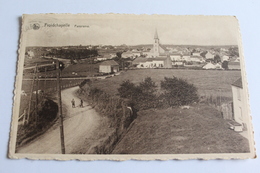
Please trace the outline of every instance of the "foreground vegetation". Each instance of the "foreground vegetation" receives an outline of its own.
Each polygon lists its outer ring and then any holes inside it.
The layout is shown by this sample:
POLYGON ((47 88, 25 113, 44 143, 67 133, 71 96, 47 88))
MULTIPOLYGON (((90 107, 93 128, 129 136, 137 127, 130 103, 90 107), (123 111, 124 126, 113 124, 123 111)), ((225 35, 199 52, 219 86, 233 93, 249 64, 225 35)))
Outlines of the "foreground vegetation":
POLYGON ((170 78, 165 77, 160 83, 161 90, 157 90, 157 86, 151 77, 146 77, 144 81, 136 85, 128 80, 123 82, 118 89, 119 95, 121 98, 129 100, 130 104, 129 106, 133 107, 137 107, 137 109, 160 108, 173 107, 185 105, 192 104, 199 101, 199 98, 197 94, 197 89, 194 85, 189 83, 186 81, 176 77, 170 78))
POLYGON ((222 117, 219 111, 207 105, 199 105, 199 104, 189 109, 174 108, 170 108, 162 110, 154 109, 144 110, 139 112, 137 117, 128 132, 114 149, 113 154, 184 154, 219 153, 242 153, 249 152, 248 140, 239 134, 229 129, 229 125, 222 117))
MULTIPOLYGON (((213 102, 215 96, 217 98, 222 97, 221 102, 232 101, 231 85, 235 80, 241 76, 240 72, 230 71, 214 71, 192 70, 156 69, 146 69, 144 70, 131 70, 123 73, 119 76, 103 80, 95 81, 92 84, 93 87, 102 88, 104 92, 114 97, 119 97, 131 99, 136 97, 136 100, 141 99, 140 103, 135 104, 139 106, 143 103, 152 103, 154 100, 154 94, 160 94, 169 95, 169 98, 175 97, 174 100, 178 100, 183 94, 178 95, 178 92, 170 92, 173 85, 167 85, 167 81, 176 80, 181 79, 175 84, 177 88, 185 88, 185 85, 190 86, 186 88, 193 88, 193 84, 198 90, 200 98, 205 97, 210 97, 204 102, 189 105, 191 105, 190 109, 182 109, 176 106, 160 108, 149 106, 145 109, 140 109, 135 120, 133 121, 126 134, 122 135, 122 139, 117 144, 112 153, 115 154, 184 154, 207 153, 240 153, 249 152, 248 140, 239 134, 229 129, 229 124, 223 118, 220 111, 210 105, 204 103, 210 100, 213 102), (125 86, 139 92, 137 96, 128 91, 125 86), (191 84, 186 84, 183 79, 187 80, 191 84), (142 97, 144 93, 148 99, 142 97), (152 76, 152 80, 149 79, 148 76, 152 76), (146 85, 148 82, 149 86, 146 85)), ((196 98, 189 101, 189 97, 182 99, 188 102, 181 102, 177 104, 168 100, 172 105, 185 105, 193 102, 196 98)), ((196 96, 196 89, 191 89, 191 95, 196 96)), ((189 89, 183 91, 189 93, 189 89)))
POLYGON ((19 125, 18 128, 17 133, 17 137, 16 146, 19 147, 29 142, 37 137, 41 134, 45 132, 54 123, 57 116, 58 111, 58 107, 57 103, 49 99, 45 98, 38 104, 38 114, 36 114, 35 109, 30 113, 29 117, 30 117, 28 122, 23 125, 19 125))

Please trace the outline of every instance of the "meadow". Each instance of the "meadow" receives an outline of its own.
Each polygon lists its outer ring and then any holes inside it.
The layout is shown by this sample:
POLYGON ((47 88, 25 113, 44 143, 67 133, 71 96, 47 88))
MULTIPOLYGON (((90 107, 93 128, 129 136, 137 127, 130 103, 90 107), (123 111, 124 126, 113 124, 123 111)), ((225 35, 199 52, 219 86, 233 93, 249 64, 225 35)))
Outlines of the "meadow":
POLYGON ((209 96, 215 97, 220 96, 224 98, 229 101, 233 100, 232 99, 232 95, 231 84, 241 77, 241 72, 239 71, 210 70, 201 70, 179 69, 139 69, 135 70, 130 70, 123 72, 118 76, 114 76, 114 77, 103 80, 98 80, 93 82, 93 86, 95 86, 99 88, 112 95, 117 95, 118 93, 117 89, 119 88, 120 84, 124 81, 129 80, 134 83, 137 84, 141 82, 147 77, 151 77, 156 84, 159 90, 160 88, 160 82, 166 77, 173 77, 173 76, 184 79, 188 82, 195 85, 197 87, 199 95, 205 97, 211 97, 209 96))

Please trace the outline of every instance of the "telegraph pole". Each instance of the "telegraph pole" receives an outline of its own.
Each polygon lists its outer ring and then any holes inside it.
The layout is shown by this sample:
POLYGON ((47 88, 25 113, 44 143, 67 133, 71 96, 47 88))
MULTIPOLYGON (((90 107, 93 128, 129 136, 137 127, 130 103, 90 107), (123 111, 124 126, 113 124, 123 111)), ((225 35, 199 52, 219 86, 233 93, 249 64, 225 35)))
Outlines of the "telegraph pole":
POLYGON ((44 80, 45 78, 44 83, 44 90, 42 91, 46 92, 46 83, 47 71, 47 67, 45 67, 45 76, 44 80))
POLYGON ((37 63, 36 66, 34 68, 33 79, 31 87, 30 98, 28 111, 27 116, 25 122, 28 123, 30 118, 31 106, 32 101, 33 97, 34 84, 36 75, 37 67, 37 63))
POLYGON ((59 117, 60 121, 60 134, 61 146, 61 150, 62 154, 65 154, 65 149, 64 134, 63 121, 62 108, 61 93, 60 78, 60 73, 61 73, 59 61, 57 59, 56 63, 57 79, 57 85, 58 99, 59 115, 60 113, 59 117))
POLYGON ((39 86, 39 82, 38 77, 39 79, 38 72, 38 67, 36 63, 36 69, 35 67, 36 73, 36 93, 35 108, 35 124, 39 123, 38 122, 38 104, 39 100, 38 95, 39 93, 38 92, 39 88, 38 90, 39 86))

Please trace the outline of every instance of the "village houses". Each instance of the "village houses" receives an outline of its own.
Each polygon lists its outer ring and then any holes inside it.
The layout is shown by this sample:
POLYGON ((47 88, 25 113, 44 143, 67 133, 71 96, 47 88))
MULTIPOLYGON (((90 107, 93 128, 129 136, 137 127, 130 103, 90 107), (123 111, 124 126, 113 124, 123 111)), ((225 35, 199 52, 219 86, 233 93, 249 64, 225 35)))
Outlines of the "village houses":
POLYGON ((149 52, 145 52, 143 53, 147 55, 147 58, 140 58, 142 57, 136 58, 133 62, 133 64, 136 65, 137 68, 172 68, 172 62, 168 52, 160 43, 158 35, 157 30, 155 31, 153 47, 149 52))

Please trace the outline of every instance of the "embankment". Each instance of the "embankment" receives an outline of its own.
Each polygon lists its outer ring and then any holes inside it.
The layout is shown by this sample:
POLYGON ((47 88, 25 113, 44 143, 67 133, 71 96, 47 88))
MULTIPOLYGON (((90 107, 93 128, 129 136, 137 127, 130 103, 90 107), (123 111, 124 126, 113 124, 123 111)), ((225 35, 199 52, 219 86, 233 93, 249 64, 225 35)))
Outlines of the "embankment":
POLYGON ((109 128, 108 133, 105 134, 103 138, 101 138, 97 144, 91 146, 91 148, 84 152, 80 152, 81 154, 85 153, 92 154, 107 154, 111 153, 120 139, 126 132, 132 122, 137 116, 137 111, 128 103, 120 98, 115 96, 113 97, 101 90, 97 88, 91 86, 91 82, 90 81, 86 82, 83 82, 83 85, 80 85, 80 88, 77 93, 78 97, 86 101, 101 115, 109 119, 109 128))
POLYGON ((55 121, 57 117, 58 110, 58 106, 57 103, 50 99, 46 98, 44 98, 38 105, 38 113, 37 115, 34 109, 30 114, 30 118, 28 122, 23 125, 21 123, 18 127, 17 136, 16 146, 18 148, 27 143, 31 141, 37 137, 42 134, 52 126, 55 121))

